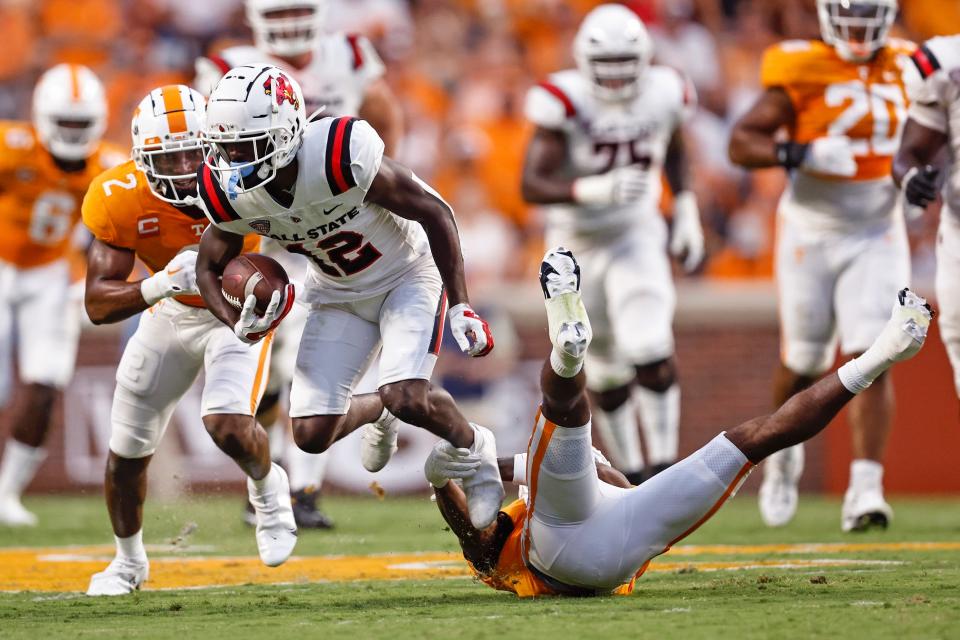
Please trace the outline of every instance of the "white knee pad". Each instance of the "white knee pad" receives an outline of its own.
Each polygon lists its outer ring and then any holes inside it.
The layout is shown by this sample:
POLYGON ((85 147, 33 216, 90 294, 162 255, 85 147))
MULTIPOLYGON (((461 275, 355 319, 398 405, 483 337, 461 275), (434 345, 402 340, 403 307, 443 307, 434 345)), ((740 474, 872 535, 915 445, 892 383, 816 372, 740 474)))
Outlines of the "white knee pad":
POLYGON ((172 414, 173 405, 159 409, 150 405, 146 398, 128 389, 122 384, 118 384, 114 394, 111 416, 111 433, 109 447, 111 451, 122 458, 135 459, 146 457, 154 453, 172 414))
POLYGON ((821 375, 829 369, 833 363, 835 356, 835 347, 833 343, 827 344, 796 341, 789 341, 784 345, 783 363, 787 368, 799 375, 812 377, 821 375))

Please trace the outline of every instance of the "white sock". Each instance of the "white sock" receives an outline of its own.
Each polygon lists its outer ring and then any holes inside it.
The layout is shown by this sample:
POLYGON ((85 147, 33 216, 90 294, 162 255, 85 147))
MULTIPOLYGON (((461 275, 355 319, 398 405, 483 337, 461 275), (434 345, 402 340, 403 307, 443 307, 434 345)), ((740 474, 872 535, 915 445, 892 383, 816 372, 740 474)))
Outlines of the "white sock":
POLYGON ((883 467, 882 463, 867 459, 856 459, 851 462, 850 469, 850 488, 857 490, 872 489, 882 489, 883 467))
POLYGON ((279 464, 283 458, 286 447, 287 437, 287 429, 284 419, 278 418, 274 423, 268 426, 263 425, 268 435, 271 461, 279 464))
POLYGON ((270 471, 262 478, 258 480, 248 476, 249 481, 252 485, 254 489, 258 494, 262 493, 265 488, 270 477, 273 474, 274 468, 272 465, 270 471))
POLYGON ((633 473, 641 471, 644 465, 634 404, 629 398, 623 405, 610 412, 598 412, 593 421, 607 446, 609 455, 615 467, 623 473, 633 473))
POLYGON ((874 342, 863 354, 847 362, 838 369, 837 373, 843 386, 852 393, 858 394, 870 386, 877 378, 894 364, 893 360, 882 354, 878 342, 874 342))
POLYGON ((638 386, 633 387, 633 394, 636 400, 646 445, 647 461, 650 465, 674 463, 677 459, 678 453, 680 409, 680 390, 678 385, 674 384, 664 392, 660 393, 638 386))
POLYGON ((45 449, 29 446, 18 441, 11 437, 7 441, 5 445, 2 462, 0 466, 0 496, 14 496, 19 498, 34 477, 38 468, 46 457, 47 453, 45 449))
POLYGON ((554 347, 551 352, 550 357, 550 362, 552 370, 559 376, 565 378, 571 378, 575 376, 582 370, 583 364, 583 356, 572 356, 554 347))
POLYGON ((115 536, 117 551, 117 555, 124 558, 138 560, 146 560, 147 556, 143 542, 143 534, 142 529, 136 533, 125 538, 115 536))
POLYGON ((311 487, 319 489, 322 485, 327 463, 327 452, 316 454, 309 453, 304 451, 291 442, 287 447, 286 466, 290 483, 291 491, 297 491, 311 487))

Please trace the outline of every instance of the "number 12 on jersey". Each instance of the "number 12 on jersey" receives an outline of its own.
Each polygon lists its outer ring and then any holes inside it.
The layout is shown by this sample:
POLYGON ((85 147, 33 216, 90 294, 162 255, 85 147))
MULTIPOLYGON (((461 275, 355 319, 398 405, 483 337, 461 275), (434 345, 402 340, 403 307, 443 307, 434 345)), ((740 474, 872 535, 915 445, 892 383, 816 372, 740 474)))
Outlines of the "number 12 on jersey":
POLYGON ((860 156, 873 155, 888 156, 896 153, 906 116, 906 103, 901 86, 894 84, 868 84, 860 80, 853 80, 829 85, 825 94, 825 101, 828 107, 839 107, 847 105, 837 118, 828 126, 828 134, 832 136, 851 136, 853 155, 860 156), (872 132, 856 131, 868 120, 872 121, 872 132))
POLYGON ((341 231, 317 242, 313 250, 309 249, 302 243, 288 245, 284 246, 289 252, 306 256, 326 275, 339 278, 354 275, 368 268, 382 256, 381 252, 368 242, 364 242, 363 234, 352 231, 341 231), (324 256, 317 256, 317 251, 323 252, 324 256))

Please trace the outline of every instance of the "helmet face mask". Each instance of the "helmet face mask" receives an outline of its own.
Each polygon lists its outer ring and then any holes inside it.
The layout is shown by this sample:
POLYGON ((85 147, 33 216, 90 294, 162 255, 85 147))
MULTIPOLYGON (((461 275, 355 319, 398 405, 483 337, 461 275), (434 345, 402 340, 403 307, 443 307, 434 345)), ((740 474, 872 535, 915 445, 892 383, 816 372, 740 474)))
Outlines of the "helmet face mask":
POLYGON ((167 85, 153 90, 143 99, 135 112, 131 125, 133 159, 136 166, 146 177, 149 188, 156 198, 177 206, 195 205, 197 199, 197 172, 203 163, 203 153, 200 134, 205 121, 205 100, 199 93, 183 85, 167 85))
POLYGON ((275 178, 279 169, 289 164, 296 156, 302 142, 306 119, 300 86, 293 79, 276 67, 265 65, 237 67, 226 74, 215 87, 209 99, 207 124, 201 135, 206 166, 219 175, 229 174, 226 190, 230 197, 265 186, 275 178))
POLYGON ((898 8, 897 0, 817 0, 817 7, 822 37, 824 41, 834 47, 842 58, 849 61, 862 62, 869 60, 887 43, 889 32, 895 20, 898 8))
POLYGON ((318 0, 247 0, 246 12, 248 22, 253 31, 256 47, 268 53, 282 57, 299 55, 312 51, 320 38, 325 11, 325 2, 318 0))
POLYGON ((45 72, 38 82, 33 94, 33 122, 40 142, 54 157, 67 161, 80 161, 90 157, 95 152, 106 129, 107 109, 104 89, 98 78, 88 68, 77 65, 60 64, 45 72))
POLYGON ((576 36, 574 43, 574 55, 578 68, 590 83, 595 96, 600 99, 612 102, 630 100, 639 93, 641 81, 653 55, 652 41, 643 24, 634 12, 621 5, 600 5, 586 16, 576 36))

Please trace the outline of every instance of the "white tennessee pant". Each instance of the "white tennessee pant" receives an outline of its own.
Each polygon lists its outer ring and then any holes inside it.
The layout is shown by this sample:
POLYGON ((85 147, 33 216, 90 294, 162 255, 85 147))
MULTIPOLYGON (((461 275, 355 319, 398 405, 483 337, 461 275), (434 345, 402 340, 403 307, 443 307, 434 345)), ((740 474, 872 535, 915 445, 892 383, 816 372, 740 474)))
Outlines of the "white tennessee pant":
POLYGON ((380 351, 378 388, 394 382, 417 379, 430 380, 440 347, 447 305, 441 278, 434 264, 430 262, 411 271, 399 285, 385 294, 353 302, 316 304, 310 308, 300 343, 290 396, 290 416, 294 418, 318 415, 345 415, 354 387, 380 351))
POLYGON ((754 465, 722 434, 691 455, 637 487, 625 489, 606 484, 599 479, 591 446, 591 424, 576 428, 559 427, 539 414, 527 454, 528 514, 524 534, 526 561, 545 574, 568 585, 597 589, 613 589, 628 582, 644 569, 652 558, 665 552, 700 526, 737 490, 754 465))
POLYGON ((671 357, 674 352, 674 338, 672 328, 676 297, 667 250, 667 228, 662 216, 645 216, 625 232, 613 238, 573 238, 554 233, 548 238, 549 246, 561 245, 573 250, 581 269, 581 286, 582 298, 593 328, 593 339, 585 361, 589 388, 601 392, 629 384, 635 377, 635 366, 649 364, 671 357))
POLYGON ((783 364, 797 374, 815 376, 827 371, 834 361, 838 335, 843 354, 860 354, 871 345, 888 321, 892 304, 898 291, 910 283, 909 247, 903 220, 898 216, 855 233, 810 232, 781 213, 778 229, 776 256, 776 274, 778 289, 783 364))
POLYGON ((164 433, 176 404, 193 383, 202 368, 205 376, 201 404, 201 415, 224 414, 254 415, 264 389, 269 365, 272 334, 252 346, 241 342, 231 330, 205 309, 188 306, 167 298, 141 314, 138 328, 126 346, 117 370, 117 384, 113 400, 110 450, 120 457, 134 459, 152 455, 164 433))
POLYGON ((938 320, 940 331, 953 369, 955 386, 960 397, 960 221, 958 214, 944 208, 941 214, 936 256, 937 260, 936 291, 940 313, 938 320))
POLYGON ((64 388, 73 376, 80 330, 78 307, 69 297, 69 267, 65 259, 39 267, 26 269, 0 262, 0 405, 7 400, 13 385, 12 374, 13 349, 16 342, 18 370, 21 381, 28 383, 37 383, 60 388, 64 388))

